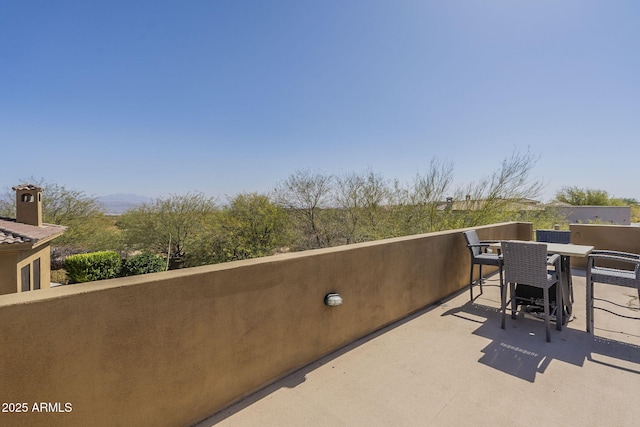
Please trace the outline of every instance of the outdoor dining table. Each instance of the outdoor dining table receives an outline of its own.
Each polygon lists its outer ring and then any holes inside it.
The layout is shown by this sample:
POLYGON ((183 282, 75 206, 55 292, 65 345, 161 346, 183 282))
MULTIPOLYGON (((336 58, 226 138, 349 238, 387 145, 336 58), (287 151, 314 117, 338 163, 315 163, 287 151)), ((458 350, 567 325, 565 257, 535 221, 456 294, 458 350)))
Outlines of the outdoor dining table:
MULTIPOLYGON (((594 246, 558 243, 546 243, 548 254, 559 254, 561 258, 561 267, 560 282, 562 293, 563 304, 565 313, 563 317, 563 323, 568 322, 572 313, 572 307, 571 276, 570 257, 586 257, 594 250, 594 246)), ((501 249, 501 242, 490 243, 490 247, 494 249, 501 249)), ((561 329, 561 325, 558 324, 556 328, 561 329)))

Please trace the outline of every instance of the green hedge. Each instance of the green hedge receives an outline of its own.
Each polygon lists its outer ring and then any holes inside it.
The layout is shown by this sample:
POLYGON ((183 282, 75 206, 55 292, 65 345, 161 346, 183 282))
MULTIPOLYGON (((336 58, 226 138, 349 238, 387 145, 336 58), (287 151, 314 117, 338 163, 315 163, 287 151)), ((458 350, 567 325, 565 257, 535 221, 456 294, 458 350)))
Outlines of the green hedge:
POLYGON ((119 277, 121 269, 121 259, 118 253, 113 251, 98 252, 83 254, 71 255, 65 259, 65 269, 71 283, 79 283, 114 278, 119 277))
POLYGON ((122 267, 121 276, 129 276, 150 273, 165 271, 166 265, 164 258, 150 253, 143 253, 129 257, 124 263, 122 267))

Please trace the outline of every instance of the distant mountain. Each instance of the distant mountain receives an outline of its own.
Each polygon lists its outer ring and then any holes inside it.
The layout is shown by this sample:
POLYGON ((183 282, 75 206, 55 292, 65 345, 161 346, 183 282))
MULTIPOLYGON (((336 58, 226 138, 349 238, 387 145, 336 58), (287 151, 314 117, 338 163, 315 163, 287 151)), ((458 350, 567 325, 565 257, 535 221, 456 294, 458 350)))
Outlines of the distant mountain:
POLYGON ((98 197, 96 199, 104 208, 108 215, 118 215, 123 213, 132 208, 134 208, 146 203, 152 203, 154 199, 148 197, 132 194, 127 194, 119 193, 98 197))

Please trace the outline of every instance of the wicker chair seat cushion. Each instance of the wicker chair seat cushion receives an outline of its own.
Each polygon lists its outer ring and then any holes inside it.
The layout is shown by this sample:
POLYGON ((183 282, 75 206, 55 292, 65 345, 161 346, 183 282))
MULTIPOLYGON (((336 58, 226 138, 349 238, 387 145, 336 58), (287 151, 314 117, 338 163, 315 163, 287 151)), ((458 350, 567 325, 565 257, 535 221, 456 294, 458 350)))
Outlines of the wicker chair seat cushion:
POLYGON ((493 265, 498 266, 501 262, 501 260, 497 254, 487 253, 482 253, 474 256, 475 260, 481 260, 482 265, 493 265))

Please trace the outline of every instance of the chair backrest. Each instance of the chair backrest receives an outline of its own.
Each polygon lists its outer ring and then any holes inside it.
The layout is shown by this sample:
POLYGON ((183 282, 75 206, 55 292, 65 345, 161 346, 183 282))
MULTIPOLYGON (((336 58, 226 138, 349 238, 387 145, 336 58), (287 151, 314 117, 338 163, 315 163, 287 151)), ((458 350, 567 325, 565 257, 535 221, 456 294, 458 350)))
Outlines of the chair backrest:
POLYGON ((570 240, 571 232, 564 230, 536 230, 536 239, 538 242, 559 243, 569 244, 570 240))
POLYGON ((505 281, 508 283, 517 283, 540 287, 548 286, 547 271, 547 245, 543 243, 531 242, 509 241, 502 241, 501 247, 505 268, 505 281))
MULTIPOLYGON (((469 230, 471 231, 466 231, 463 233, 467 242, 468 245, 479 245, 480 241, 478 236, 476 230, 469 230)), ((470 246, 469 248, 471 252, 474 257, 480 254, 481 252, 481 247, 479 246, 470 246)))

